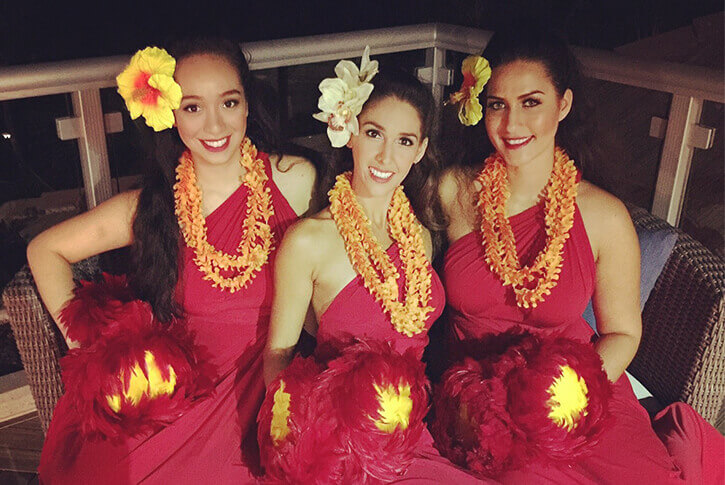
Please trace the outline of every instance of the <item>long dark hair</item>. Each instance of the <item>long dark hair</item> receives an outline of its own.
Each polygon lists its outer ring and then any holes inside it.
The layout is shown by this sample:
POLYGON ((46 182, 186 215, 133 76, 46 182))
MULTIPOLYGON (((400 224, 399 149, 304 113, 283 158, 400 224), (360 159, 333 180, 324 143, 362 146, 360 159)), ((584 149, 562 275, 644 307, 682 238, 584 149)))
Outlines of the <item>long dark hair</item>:
MULTIPOLYGON (((374 88, 363 108, 363 112, 381 100, 392 97, 408 103, 417 111, 421 124, 421 141, 427 137, 429 141, 427 149, 421 160, 413 165, 403 184, 405 192, 417 217, 424 226, 430 230, 433 237, 434 253, 442 246, 442 232, 445 228, 445 221, 437 191, 437 182, 441 169, 441 165, 433 135, 437 131, 436 127, 437 123, 435 105, 430 89, 421 84, 413 75, 401 70, 392 70, 377 75, 373 80, 374 88)), ((332 171, 338 174, 352 169, 353 164, 350 150, 343 148, 334 151, 336 169, 332 171)))
MULTIPOLYGON (((524 22, 515 28, 509 28, 495 32, 482 54, 489 62, 493 70, 514 61, 521 60, 538 62, 543 65, 558 95, 562 96, 568 88, 573 92, 573 104, 567 117, 559 123, 556 138, 556 144, 564 149, 581 169, 594 158, 592 141, 594 129, 592 104, 583 91, 581 69, 580 65, 565 41, 551 30, 530 22, 524 22)), ((447 137, 456 138, 455 131, 463 131, 464 147, 465 153, 456 150, 456 146, 451 143, 448 147, 459 164, 480 167, 483 159, 495 150, 486 135, 484 122, 480 122, 477 127, 447 130, 447 137)), ((446 119, 446 127, 452 121, 450 111, 446 119)), ((485 89, 481 96, 482 105, 485 97, 485 89)))
MULTIPOLYGON (((133 224, 134 241, 131 248, 132 268, 129 276, 130 282, 138 297, 150 303, 157 318, 164 322, 183 314, 183 309, 176 297, 177 283, 180 277, 181 267, 179 260, 180 249, 183 244, 175 214, 173 187, 175 180, 175 168, 181 155, 185 149, 176 129, 172 128, 154 134, 144 177, 133 224)), ((279 153, 279 137, 269 115, 256 101, 254 80, 250 72, 247 61, 238 45, 226 39, 204 38, 178 41, 171 44, 167 50, 178 62, 193 55, 210 54, 226 59, 238 72, 249 109, 247 133, 260 150, 270 153, 279 153)))

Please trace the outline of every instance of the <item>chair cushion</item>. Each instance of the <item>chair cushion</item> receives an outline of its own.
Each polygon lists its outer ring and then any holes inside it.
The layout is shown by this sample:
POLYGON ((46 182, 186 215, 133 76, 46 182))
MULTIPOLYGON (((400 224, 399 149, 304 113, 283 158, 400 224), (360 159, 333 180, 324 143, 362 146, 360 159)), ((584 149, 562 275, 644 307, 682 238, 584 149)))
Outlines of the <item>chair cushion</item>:
MULTIPOLYGON (((658 278, 671 254, 678 237, 676 232, 671 229, 650 230, 645 228, 636 228, 639 240, 641 255, 640 307, 640 311, 643 309, 650 294, 658 278)), ((596 320, 593 311, 591 300, 584 312, 583 317, 595 331, 596 329, 596 320)))

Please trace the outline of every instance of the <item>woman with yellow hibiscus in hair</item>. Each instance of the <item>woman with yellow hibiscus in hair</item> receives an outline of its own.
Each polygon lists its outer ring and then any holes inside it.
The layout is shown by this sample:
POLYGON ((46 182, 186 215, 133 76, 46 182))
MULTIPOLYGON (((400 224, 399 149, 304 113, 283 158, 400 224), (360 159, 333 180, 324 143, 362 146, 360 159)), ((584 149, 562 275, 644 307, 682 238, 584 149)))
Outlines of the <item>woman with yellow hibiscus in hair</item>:
MULTIPOLYGON (((474 124, 483 118, 486 132, 466 129, 472 138, 489 141, 488 151, 471 153, 470 160, 461 160, 444 175, 439 191, 449 223, 447 230, 449 246, 444 258, 442 274, 448 300, 446 328, 450 337, 449 355, 469 355, 489 338, 523 330, 542 340, 559 336, 594 349, 598 364, 612 383, 612 396, 605 411, 613 416, 589 450, 571 462, 530 460, 500 471, 496 478, 505 483, 590 483, 595 484, 682 483, 721 483, 723 479, 723 438, 690 407, 679 402, 668 407, 655 419, 656 435, 646 411, 639 404, 624 372, 637 351, 641 333, 639 278, 640 264, 637 236, 625 205, 615 197, 581 178, 581 166, 589 152, 582 135, 589 123, 580 110, 587 102, 580 88, 579 65, 565 42, 551 33, 519 21, 514 28, 495 33, 478 62, 490 64, 490 78, 482 94, 485 113, 467 113, 468 105, 461 106, 461 120, 474 124), (597 320, 597 336, 581 315, 592 297, 597 320)), ((566 394, 582 397, 581 404, 566 410, 567 424, 551 426, 562 415, 550 399, 542 408, 552 406, 549 415, 528 422, 530 433, 550 429, 542 438, 554 443, 563 429, 575 430, 587 415, 587 389, 573 373, 568 380, 576 392, 566 394)), ((530 388, 508 407, 529 412, 537 406, 530 388)), ((554 400, 556 389, 550 388, 549 397, 554 400)), ((469 97, 465 92, 456 101, 469 97)))
MULTIPOLYGON (((305 158, 280 154, 274 132, 257 104, 249 68, 238 46, 228 41, 202 39, 179 43, 169 51, 151 47, 136 54, 125 72, 118 76, 119 89, 134 119, 142 115, 155 133, 154 161, 139 190, 119 194, 95 208, 43 232, 28 247, 28 257, 40 294, 71 349, 65 369, 78 371, 79 356, 92 354, 103 341, 108 344, 93 365, 84 360, 83 374, 107 384, 114 377, 116 393, 103 396, 90 409, 100 419, 77 415, 82 401, 66 393, 56 408, 41 457, 40 478, 43 483, 196 483, 215 479, 216 483, 246 483, 253 479, 241 456, 244 451, 254 452, 254 420, 263 396, 262 357, 272 299, 271 265, 285 229, 309 208, 316 170, 305 158), (88 296, 88 286, 74 289, 70 264, 100 253, 130 245, 133 258, 129 276, 129 298, 140 299, 135 326, 124 327, 109 340, 111 325, 81 325, 85 315, 72 294, 88 296), (209 368, 210 394, 185 406, 160 426, 132 427, 142 418, 134 414, 139 405, 151 409, 163 400, 183 399, 182 366, 209 368), (143 347, 163 332, 186 335, 176 343, 186 350, 186 360, 167 365, 143 347), (140 362, 110 372, 111 376, 94 376, 90 370, 104 368, 113 354, 118 362, 124 362, 123 349, 108 342, 122 342, 141 353, 140 362), (128 334, 150 325, 156 328, 147 342, 129 341, 128 334), (150 306, 147 318, 142 306, 150 306)), ((65 386, 89 392, 88 386, 74 381, 65 386)), ((115 306, 126 312, 126 300, 115 306)))

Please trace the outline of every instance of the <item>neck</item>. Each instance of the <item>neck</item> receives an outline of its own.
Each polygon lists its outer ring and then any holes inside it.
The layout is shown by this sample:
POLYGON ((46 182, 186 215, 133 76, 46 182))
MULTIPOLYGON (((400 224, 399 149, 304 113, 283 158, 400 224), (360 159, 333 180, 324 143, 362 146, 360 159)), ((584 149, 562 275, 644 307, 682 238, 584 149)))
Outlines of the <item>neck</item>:
POLYGON ((240 182, 240 177, 244 175, 245 171, 237 160, 222 164, 193 163, 197 179, 197 184, 204 190, 223 190, 229 187, 238 187, 240 182))
POLYGON ((547 183, 551 175, 554 163, 554 150, 552 149, 550 153, 548 151, 537 160, 533 160, 523 166, 515 166, 507 165, 508 180, 510 193, 509 202, 512 206, 518 206, 523 210, 535 204, 547 183))
POLYGON ((392 199, 392 194, 384 197, 369 197, 361 196, 359 193, 355 192, 356 197, 360 205, 368 218, 373 225, 380 228, 386 228, 388 212, 392 199))

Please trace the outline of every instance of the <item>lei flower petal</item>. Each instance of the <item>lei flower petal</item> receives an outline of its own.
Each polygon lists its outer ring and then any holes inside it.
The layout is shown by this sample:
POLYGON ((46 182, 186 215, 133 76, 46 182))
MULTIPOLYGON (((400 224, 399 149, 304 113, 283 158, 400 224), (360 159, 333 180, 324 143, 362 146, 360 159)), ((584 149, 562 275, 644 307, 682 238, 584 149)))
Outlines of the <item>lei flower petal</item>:
POLYGON ((460 104, 458 117, 461 123, 467 126, 475 125, 482 119, 483 113, 482 107, 478 99, 478 97, 491 76, 491 69, 489 63, 485 58, 478 56, 469 56, 463 61, 461 69, 464 79, 461 88, 450 96, 449 101, 452 104, 460 104))
POLYGON ((424 331, 428 316, 433 309, 430 305, 432 277, 423 242, 421 227, 401 186, 396 188, 387 215, 390 236, 397 243, 405 279, 405 298, 400 299, 398 282, 400 274, 371 231, 370 222, 359 204, 351 186, 351 171, 338 176, 334 187, 328 192, 332 217, 344 242, 348 257, 357 274, 361 276, 368 291, 380 302, 383 309, 390 317, 391 323, 395 330, 410 337, 424 331))
POLYGON ((499 153, 488 158, 477 179, 481 185, 477 206, 480 216, 480 233, 484 250, 484 256, 491 269, 501 280, 505 286, 512 286, 518 306, 524 308, 536 307, 551 291, 557 284, 563 261, 563 248, 568 238, 573 225, 577 190, 577 169, 564 150, 556 147, 553 171, 545 188, 545 204, 546 244, 531 265, 522 267, 517 253, 514 235, 505 212, 506 203, 510 195, 506 163, 499 153))
POLYGON ((327 133, 333 147, 339 148, 347 143, 351 135, 358 133, 358 123, 356 119, 373 90, 373 85, 369 82, 378 71, 378 62, 369 60, 369 45, 364 52, 359 69, 353 62, 346 60, 339 61, 335 68, 336 78, 327 78, 320 82, 319 87, 321 95, 318 101, 318 108, 322 111, 313 115, 314 118, 328 124, 327 133))
POLYGON ((172 127, 174 123, 173 110, 179 108, 181 97, 181 88, 173 79, 176 61, 163 49, 155 47, 147 47, 134 55, 126 68, 116 79, 119 93, 123 98, 133 120, 144 115, 147 125, 158 131, 172 127))

